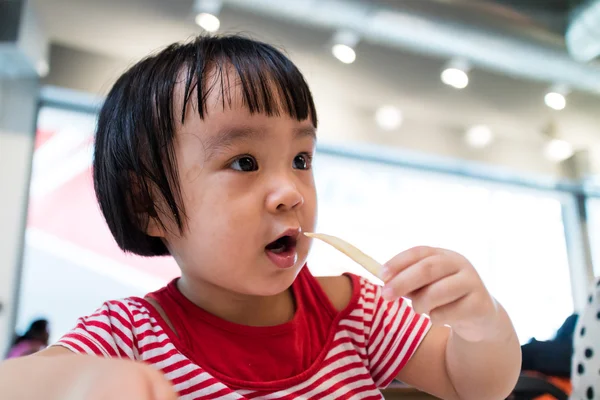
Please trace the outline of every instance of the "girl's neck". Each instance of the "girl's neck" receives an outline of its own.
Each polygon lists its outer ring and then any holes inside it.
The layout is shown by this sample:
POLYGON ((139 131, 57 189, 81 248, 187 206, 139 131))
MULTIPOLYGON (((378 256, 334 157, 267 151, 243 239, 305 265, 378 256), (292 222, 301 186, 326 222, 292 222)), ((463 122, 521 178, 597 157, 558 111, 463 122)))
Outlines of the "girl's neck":
POLYGON ((291 288, 279 294, 272 296, 259 296, 245 295, 229 291, 204 281, 192 281, 182 276, 177 282, 177 288, 183 295, 200 308, 226 321, 247 326, 274 326, 283 324, 293 319, 296 307, 293 293, 291 288))

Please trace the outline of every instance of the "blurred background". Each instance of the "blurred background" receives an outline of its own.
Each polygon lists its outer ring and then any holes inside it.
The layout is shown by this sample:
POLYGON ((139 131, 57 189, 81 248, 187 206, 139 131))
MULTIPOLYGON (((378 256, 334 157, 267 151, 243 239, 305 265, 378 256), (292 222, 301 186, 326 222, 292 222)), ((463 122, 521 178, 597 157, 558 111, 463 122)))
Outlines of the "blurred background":
MULTIPOLYGON (((114 80, 129 66, 152 51, 202 32, 244 33, 282 48, 302 70, 315 96, 320 119, 319 146, 314 168, 319 192, 319 230, 341 236, 382 261, 413 245, 441 246, 464 253, 474 263, 490 290, 509 309, 521 341, 550 339, 566 318, 584 306, 593 277, 600 274, 600 103, 600 1, 573 0, 207 0, 0 0, 0 304, 0 348, 6 349, 15 331, 22 332, 35 317, 50 320, 50 342, 69 330, 79 316, 89 314, 106 299, 146 294, 179 274, 171 258, 145 259, 122 254, 114 243, 96 206, 91 181, 91 150, 97 111, 114 80)), ((316 242, 309 265, 316 275, 367 273, 336 252, 316 242)))

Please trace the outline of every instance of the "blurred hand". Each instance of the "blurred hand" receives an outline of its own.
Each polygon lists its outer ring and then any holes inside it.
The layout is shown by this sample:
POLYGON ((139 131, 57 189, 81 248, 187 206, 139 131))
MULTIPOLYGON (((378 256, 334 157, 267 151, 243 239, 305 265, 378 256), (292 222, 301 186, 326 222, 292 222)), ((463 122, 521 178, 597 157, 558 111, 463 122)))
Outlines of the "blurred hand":
POLYGON ((64 357, 57 357, 53 360, 58 362, 60 358, 65 358, 57 366, 76 369, 76 374, 67 374, 71 377, 61 385, 58 398, 62 400, 127 400, 133 399, 140 400, 177 400, 177 397, 171 385, 162 374, 149 366, 138 362, 109 359, 87 356, 66 356, 64 357))

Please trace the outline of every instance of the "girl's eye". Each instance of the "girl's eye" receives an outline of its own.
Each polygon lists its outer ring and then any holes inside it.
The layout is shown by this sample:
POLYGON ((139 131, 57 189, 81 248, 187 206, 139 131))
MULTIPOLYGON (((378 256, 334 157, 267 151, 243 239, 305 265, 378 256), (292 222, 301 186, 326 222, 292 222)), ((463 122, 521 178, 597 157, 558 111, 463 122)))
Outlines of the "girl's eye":
POLYGON ((244 172, 250 172, 258 170, 258 164, 255 158, 249 155, 245 155, 238 158, 231 163, 230 166, 233 170, 244 172))
POLYGON ((293 167, 296 169, 303 170, 307 170, 311 168, 311 162, 312 160, 310 155, 306 153, 304 153, 297 155, 294 159, 293 163, 293 167))

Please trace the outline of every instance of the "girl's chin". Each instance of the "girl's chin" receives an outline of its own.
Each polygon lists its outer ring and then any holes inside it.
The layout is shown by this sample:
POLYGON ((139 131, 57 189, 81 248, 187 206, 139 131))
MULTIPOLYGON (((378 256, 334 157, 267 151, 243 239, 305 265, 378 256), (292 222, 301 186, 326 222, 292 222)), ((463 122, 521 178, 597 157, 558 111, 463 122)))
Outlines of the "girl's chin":
POLYGON ((274 296, 282 293, 289 289, 295 280, 302 267, 302 265, 284 270, 278 271, 278 273, 264 280, 264 282, 255 282, 254 286, 248 288, 252 295, 268 297, 269 296, 274 296))

